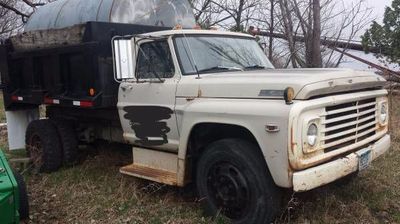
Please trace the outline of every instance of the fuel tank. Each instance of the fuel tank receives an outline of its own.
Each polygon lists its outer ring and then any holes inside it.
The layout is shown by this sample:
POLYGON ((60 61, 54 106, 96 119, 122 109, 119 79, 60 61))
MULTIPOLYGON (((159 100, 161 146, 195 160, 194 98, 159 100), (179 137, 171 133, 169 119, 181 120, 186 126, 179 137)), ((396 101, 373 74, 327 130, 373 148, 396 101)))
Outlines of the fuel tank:
POLYGON ((25 27, 25 32, 30 31, 41 30, 60 29, 86 23, 90 21, 97 22, 125 23, 130 24, 169 27, 174 27, 179 24, 184 28, 193 28, 195 25, 195 20, 191 5, 188 0, 58 0, 39 8, 30 18, 25 27))

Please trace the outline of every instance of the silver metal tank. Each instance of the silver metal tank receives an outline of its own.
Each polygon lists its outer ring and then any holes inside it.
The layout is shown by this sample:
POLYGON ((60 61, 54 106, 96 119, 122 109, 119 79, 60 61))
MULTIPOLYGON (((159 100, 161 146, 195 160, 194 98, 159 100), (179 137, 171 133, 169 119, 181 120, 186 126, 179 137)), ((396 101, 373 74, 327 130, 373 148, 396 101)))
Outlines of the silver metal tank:
POLYGON ((186 28, 192 28, 196 25, 191 5, 187 0, 58 0, 41 7, 31 16, 24 29, 26 31, 58 29, 85 23, 89 21, 107 22, 124 23, 146 25, 152 25, 169 27, 173 27, 179 24, 186 28))

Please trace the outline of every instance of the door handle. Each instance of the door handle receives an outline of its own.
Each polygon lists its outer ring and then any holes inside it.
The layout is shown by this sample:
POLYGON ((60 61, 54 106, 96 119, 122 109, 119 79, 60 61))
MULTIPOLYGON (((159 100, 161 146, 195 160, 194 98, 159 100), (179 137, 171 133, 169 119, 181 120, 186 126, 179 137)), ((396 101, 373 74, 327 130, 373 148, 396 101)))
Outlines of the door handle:
POLYGON ((133 87, 132 85, 128 85, 124 86, 120 85, 122 86, 120 87, 124 92, 128 90, 130 91, 134 88, 133 87))

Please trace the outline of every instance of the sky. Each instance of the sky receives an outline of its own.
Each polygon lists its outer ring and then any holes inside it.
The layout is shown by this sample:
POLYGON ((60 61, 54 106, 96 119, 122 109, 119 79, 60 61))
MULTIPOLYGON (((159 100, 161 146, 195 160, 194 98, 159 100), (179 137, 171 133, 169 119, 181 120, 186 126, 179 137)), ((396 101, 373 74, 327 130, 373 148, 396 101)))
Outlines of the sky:
MULTIPOLYGON (((386 6, 390 6, 392 1, 393 0, 366 0, 368 6, 372 8, 372 16, 371 14, 372 19, 376 19, 377 22, 381 23, 383 18, 384 13, 386 6)), ((339 66, 345 68, 350 68, 362 70, 366 70, 370 69, 369 66, 359 62, 351 58, 348 57, 344 57, 345 61, 339 66)), ((371 54, 366 55, 362 52, 356 51, 350 51, 348 52, 357 56, 375 63, 382 65, 384 65, 384 64, 380 62, 371 54)), ((397 65, 390 65, 389 67, 396 70, 400 70, 399 69, 397 65)), ((356 2, 360 0, 344 0, 351 2, 351 1, 356 2)), ((366 29, 368 28, 367 26, 366 29)))
MULTIPOLYGON (((373 9, 373 13, 376 18, 381 21, 383 18, 384 11, 386 6, 390 6, 392 1, 390 0, 366 0, 369 6, 373 9)), ((357 0, 351 0, 354 1, 359 1, 357 0)))

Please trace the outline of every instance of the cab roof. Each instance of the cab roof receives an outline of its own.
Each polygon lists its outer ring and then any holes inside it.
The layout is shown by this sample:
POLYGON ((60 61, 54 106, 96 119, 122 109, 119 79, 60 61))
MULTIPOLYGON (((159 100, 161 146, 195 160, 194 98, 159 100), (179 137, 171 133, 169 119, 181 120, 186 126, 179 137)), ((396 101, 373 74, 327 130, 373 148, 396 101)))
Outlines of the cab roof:
POLYGON ((146 36, 161 37, 179 35, 219 35, 232 36, 241 37, 254 38, 254 37, 248 34, 235 32, 226 31, 212 30, 207 30, 189 29, 179 29, 175 30, 170 30, 153 32, 145 34, 146 36))

